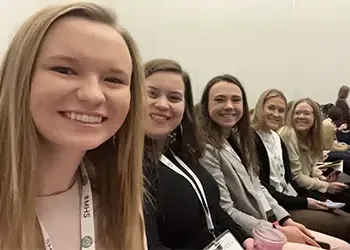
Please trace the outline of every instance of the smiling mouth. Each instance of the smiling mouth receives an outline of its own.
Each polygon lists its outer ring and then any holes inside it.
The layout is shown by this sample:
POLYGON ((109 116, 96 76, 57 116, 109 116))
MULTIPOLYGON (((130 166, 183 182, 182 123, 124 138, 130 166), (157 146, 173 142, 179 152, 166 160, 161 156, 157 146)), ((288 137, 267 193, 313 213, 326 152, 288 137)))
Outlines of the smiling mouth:
POLYGON ((163 115, 159 114, 155 114, 151 113, 150 116, 153 120, 160 121, 166 121, 170 119, 170 117, 168 116, 163 115))
POLYGON ((95 115, 90 115, 82 113, 72 112, 59 112, 61 115, 68 119, 82 123, 87 124, 99 124, 106 120, 107 118, 101 116, 95 115))
POLYGON ((235 116, 237 114, 221 114, 219 115, 225 118, 231 118, 235 116))

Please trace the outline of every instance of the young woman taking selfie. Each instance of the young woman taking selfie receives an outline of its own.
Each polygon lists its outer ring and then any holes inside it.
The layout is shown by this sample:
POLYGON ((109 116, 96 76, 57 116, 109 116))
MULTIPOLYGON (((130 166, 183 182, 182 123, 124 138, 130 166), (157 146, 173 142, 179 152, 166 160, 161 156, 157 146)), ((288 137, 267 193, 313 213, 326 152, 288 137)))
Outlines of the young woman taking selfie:
POLYGON ((28 19, 15 35, 3 60, 0 72, 0 160, 1 164, 0 175, 0 250, 52 249, 56 250, 77 249, 146 249, 142 213, 142 168, 143 134, 141 123, 143 111, 143 95, 142 90, 143 74, 136 45, 128 33, 117 24, 114 13, 95 4, 71 4, 43 9, 28 19))

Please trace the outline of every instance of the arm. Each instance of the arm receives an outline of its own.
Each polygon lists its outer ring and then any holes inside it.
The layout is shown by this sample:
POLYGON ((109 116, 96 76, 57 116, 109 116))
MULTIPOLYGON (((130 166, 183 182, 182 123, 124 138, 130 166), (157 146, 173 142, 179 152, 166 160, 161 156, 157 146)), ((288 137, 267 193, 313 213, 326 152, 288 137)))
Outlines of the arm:
MULTIPOLYGON (((148 195, 145 195, 144 200, 144 208, 143 206, 144 214, 144 218, 146 230, 147 241, 148 249, 151 250, 172 250, 162 244, 160 239, 157 221, 158 217, 157 210, 157 205, 155 199, 157 195, 158 186, 157 183, 157 175, 155 169, 149 169, 146 171, 144 170, 145 177, 148 182, 145 182, 145 186, 148 195)), ((192 249, 171 249, 174 250, 194 250, 192 249)))
MULTIPOLYGON (((242 212, 240 210, 236 209, 230 195, 230 192, 226 184, 224 176, 222 172, 218 153, 212 146, 208 145, 205 152, 203 157, 199 160, 202 166, 205 167, 208 172, 213 176, 217 183, 219 187, 220 193, 220 204, 221 206, 235 222, 239 224, 250 236, 254 227, 261 221, 252 216, 242 212)), ((271 223, 266 222, 266 224, 272 227, 271 223)))
POLYGON ((261 187, 262 191, 267 199, 271 207, 271 208, 277 219, 279 221, 288 216, 290 216, 290 214, 281 206, 278 203, 270 194, 266 188, 262 185, 261 185, 259 180, 257 177, 257 181, 259 181, 260 189, 261 187))
MULTIPOLYGON (((268 191, 272 196, 273 198, 277 200, 278 204, 279 204, 286 209, 290 210, 299 209, 306 209, 308 204, 306 198, 289 196, 277 191, 275 187, 269 184, 269 176, 268 172, 269 166, 262 165, 260 168, 260 175, 259 180, 260 178, 261 183, 268 191)), ((284 165, 285 171, 285 176, 286 182, 291 184, 293 183, 292 178, 292 176, 289 163, 289 158, 287 150, 282 140, 280 138, 281 142, 281 145, 284 165)))
POLYGON ((303 209, 307 209, 307 198, 289 196, 282 193, 278 191, 271 185, 266 185, 266 183, 262 183, 267 190, 271 195, 278 203, 279 204, 286 209, 290 210, 303 209))
POLYGON ((226 213, 219 205, 215 210, 214 221, 215 219, 215 224, 218 225, 218 229, 219 229, 221 233, 228 229, 242 246, 244 242, 250 236, 226 213))
MULTIPOLYGON (((303 173, 303 167, 307 168, 309 166, 303 166, 300 160, 299 151, 297 141, 297 137, 294 130, 292 132, 287 130, 292 130, 291 128, 283 127, 279 132, 280 135, 285 145, 286 145, 290 161, 290 165, 291 169, 294 179, 300 186, 305 188, 315 190, 324 193, 328 190, 329 183, 323 181, 316 177, 312 177, 303 173)), ((313 172, 315 167, 311 167, 313 168, 309 173, 313 172)))

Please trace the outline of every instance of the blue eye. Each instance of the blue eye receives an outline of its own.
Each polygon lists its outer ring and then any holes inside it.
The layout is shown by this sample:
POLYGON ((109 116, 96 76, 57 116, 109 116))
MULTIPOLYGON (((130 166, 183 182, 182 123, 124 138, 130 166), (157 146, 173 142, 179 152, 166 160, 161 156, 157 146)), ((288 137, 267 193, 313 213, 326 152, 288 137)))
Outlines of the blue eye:
POLYGON ((76 71, 68 67, 58 66, 56 67, 52 67, 51 70, 64 75, 75 75, 77 74, 76 71))

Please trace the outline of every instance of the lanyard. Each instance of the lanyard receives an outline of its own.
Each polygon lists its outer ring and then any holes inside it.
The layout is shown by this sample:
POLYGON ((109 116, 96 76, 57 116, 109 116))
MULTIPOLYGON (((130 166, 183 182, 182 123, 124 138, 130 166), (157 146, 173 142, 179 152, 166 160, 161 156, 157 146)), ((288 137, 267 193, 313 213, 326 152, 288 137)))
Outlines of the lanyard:
POLYGON ((193 180, 190 178, 179 168, 165 156, 161 154, 160 161, 173 171, 182 176, 190 183, 197 195, 199 200, 200 201, 205 214, 207 226, 210 233, 213 235, 214 239, 216 238, 213 224, 212 219, 207 201, 203 187, 199 179, 198 178, 188 166, 179 158, 172 152, 173 155, 176 161, 185 169, 188 174, 190 174, 193 179, 193 180))
MULTIPOLYGON (((81 200, 81 244, 81 249, 88 250, 95 250, 95 238, 94 221, 94 217, 93 200, 91 186, 85 165, 81 163, 80 170, 82 179, 81 200)), ((48 233, 41 222, 39 220, 44 240, 46 250, 54 250, 51 240, 48 233)))

